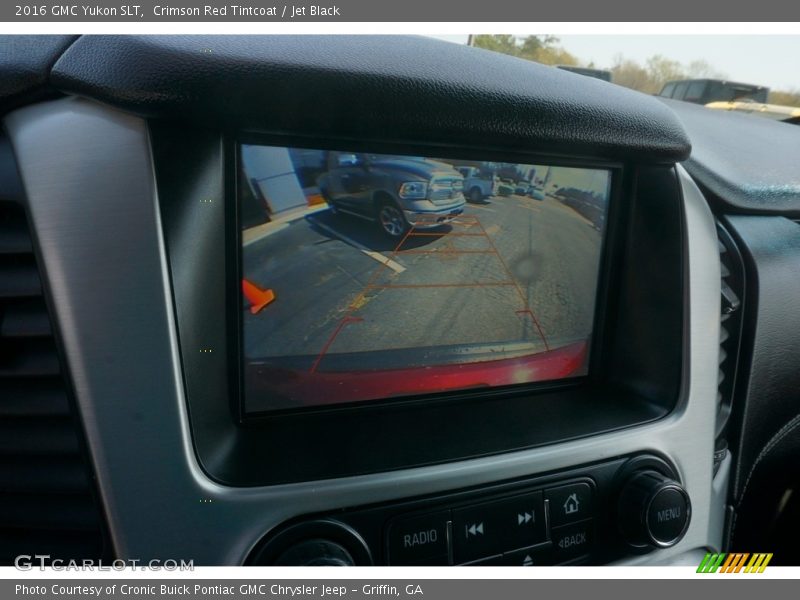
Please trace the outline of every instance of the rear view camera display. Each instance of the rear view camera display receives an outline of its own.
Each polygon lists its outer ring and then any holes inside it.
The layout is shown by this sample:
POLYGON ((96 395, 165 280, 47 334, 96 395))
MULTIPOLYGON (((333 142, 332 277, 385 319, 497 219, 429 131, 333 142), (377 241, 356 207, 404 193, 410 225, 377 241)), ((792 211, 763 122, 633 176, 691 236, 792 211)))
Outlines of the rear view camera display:
POLYGON ((253 413, 488 388, 577 377, 587 374, 600 262, 611 179, 610 170, 498 162, 245 145, 240 149, 239 204, 242 251, 242 303, 245 411, 253 413))

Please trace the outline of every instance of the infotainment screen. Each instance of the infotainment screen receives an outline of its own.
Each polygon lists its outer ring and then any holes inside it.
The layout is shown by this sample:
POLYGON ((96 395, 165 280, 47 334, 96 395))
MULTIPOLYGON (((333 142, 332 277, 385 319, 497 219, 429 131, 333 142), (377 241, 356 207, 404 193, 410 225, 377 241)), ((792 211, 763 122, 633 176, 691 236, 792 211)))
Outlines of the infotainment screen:
POLYGON ((239 223, 241 230, 241 291, 244 412, 256 413, 402 398, 573 378, 587 375, 611 177, 607 169, 418 156, 241 145, 239 175, 239 223))

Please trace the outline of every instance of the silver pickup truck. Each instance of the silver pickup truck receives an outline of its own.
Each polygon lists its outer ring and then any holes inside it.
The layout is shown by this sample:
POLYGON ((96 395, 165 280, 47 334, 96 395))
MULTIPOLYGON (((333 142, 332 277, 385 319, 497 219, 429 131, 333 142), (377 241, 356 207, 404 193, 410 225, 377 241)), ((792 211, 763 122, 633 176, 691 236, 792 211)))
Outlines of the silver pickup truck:
POLYGON ((436 227, 447 223, 462 213, 465 203, 463 192, 463 176, 448 164, 416 157, 330 152, 328 159, 328 172, 321 176, 318 183, 322 195, 334 211, 349 213, 377 222, 384 233, 393 238, 403 236, 410 226, 420 229, 436 227))
POLYGON ((490 172, 480 170, 476 167, 466 166, 457 167, 457 170, 464 176, 464 194, 470 202, 479 202, 489 197, 497 195, 497 190, 498 180, 495 174, 490 172))

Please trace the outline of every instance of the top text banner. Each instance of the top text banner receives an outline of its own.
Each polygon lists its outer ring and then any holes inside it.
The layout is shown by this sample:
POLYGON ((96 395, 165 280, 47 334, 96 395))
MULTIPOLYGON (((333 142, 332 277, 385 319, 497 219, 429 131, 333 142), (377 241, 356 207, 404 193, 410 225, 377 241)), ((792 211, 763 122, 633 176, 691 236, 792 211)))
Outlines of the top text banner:
POLYGON ((37 2, 3 2, 0 6, 0 22, 304 22, 594 22, 742 22, 751 21, 774 22, 800 21, 800 3, 783 0, 761 0, 757 3, 743 0, 671 0, 664 2, 644 2, 640 0, 567 0, 540 2, 513 0, 351 0, 337 0, 333 2, 310 3, 299 0, 289 3, 277 3, 267 0, 227 4, 222 0, 191 1, 183 0, 138 1, 130 4, 107 0, 78 4, 61 1, 41 0, 37 2))

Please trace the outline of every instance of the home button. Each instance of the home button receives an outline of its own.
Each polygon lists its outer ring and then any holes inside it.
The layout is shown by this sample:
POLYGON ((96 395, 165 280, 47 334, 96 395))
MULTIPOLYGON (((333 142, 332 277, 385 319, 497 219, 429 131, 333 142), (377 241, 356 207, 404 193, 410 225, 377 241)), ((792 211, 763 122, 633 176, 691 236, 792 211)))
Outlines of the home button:
POLYGON ((558 526, 578 522, 592 517, 592 488, 588 483, 580 482, 546 490, 545 497, 549 502, 549 511, 551 526, 558 526))

